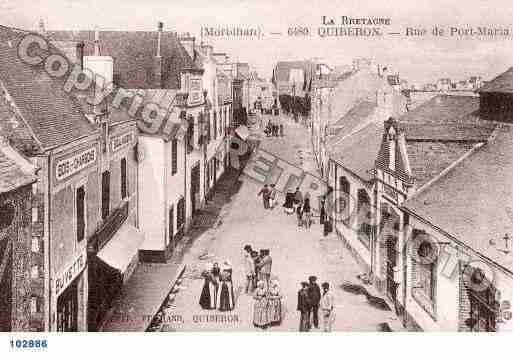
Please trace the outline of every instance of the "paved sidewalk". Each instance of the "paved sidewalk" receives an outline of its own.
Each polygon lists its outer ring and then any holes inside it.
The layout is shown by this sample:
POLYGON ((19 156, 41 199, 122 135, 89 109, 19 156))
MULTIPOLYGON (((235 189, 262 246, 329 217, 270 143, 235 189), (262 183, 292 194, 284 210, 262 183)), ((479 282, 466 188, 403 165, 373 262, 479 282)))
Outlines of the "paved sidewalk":
POLYGON ((118 331, 135 332, 147 330, 153 318, 169 295, 177 279, 183 270, 185 261, 184 256, 190 255, 192 244, 198 242, 194 247, 198 251, 194 256, 201 256, 209 250, 202 247, 203 238, 208 238, 210 234, 219 224, 230 198, 238 189, 238 172, 229 170, 218 181, 214 196, 194 218, 190 229, 175 249, 171 259, 166 264, 140 263, 133 274, 123 288, 121 294, 115 301, 102 327, 102 331, 109 331, 114 332, 118 331))

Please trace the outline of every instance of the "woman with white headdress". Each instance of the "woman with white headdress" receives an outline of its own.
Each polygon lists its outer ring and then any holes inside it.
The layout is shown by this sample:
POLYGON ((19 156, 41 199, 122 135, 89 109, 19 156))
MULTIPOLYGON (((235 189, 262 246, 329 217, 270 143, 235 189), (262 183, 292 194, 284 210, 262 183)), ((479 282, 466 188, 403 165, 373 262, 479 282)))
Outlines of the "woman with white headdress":
POLYGON ((232 278, 232 267, 229 261, 225 261, 222 267, 220 275, 220 282, 219 299, 218 301, 219 305, 218 309, 221 311, 230 311, 234 309, 234 296, 232 278))
POLYGON ((268 302, 266 290, 266 286, 264 281, 260 280, 257 284, 257 287, 254 293, 253 316, 253 322, 254 326, 259 328, 266 329, 269 325, 268 306, 268 302))
POLYGON ((218 285, 217 281, 212 272, 213 267, 210 263, 202 273, 202 277, 204 278, 204 283, 202 291, 200 297, 199 303, 202 309, 210 309, 208 310, 216 309, 217 305, 218 285))
POLYGON ((272 280, 268 293, 268 319, 271 326, 280 325, 282 320, 282 298, 281 291, 279 286, 279 282, 276 280, 272 280))

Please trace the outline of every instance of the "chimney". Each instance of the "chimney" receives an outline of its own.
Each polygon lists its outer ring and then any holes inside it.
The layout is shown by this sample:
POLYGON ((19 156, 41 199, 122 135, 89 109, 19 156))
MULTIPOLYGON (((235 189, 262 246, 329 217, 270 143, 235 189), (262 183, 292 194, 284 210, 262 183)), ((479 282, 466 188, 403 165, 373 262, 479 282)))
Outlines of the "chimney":
POLYGON ((100 38, 99 28, 97 27, 95 27, 94 36, 94 56, 100 56, 100 38))
POLYGON ((76 46, 76 54, 77 60, 80 64, 82 71, 84 67, 84 49, 85 45, 84 42, 79 42, 76 46))
POLYGON ((195 38, 189 35, 191 34, 187 33, 185 34, 180 35, 178 39, 185 49, 191 58, 194 59, 195 38))
POLYGON ((161 47, 163 27, 163 23, 158 21, 158 33, 157 44, 156 55, 153 61, 153 88, 162 88, 162 66, 161 47))
POLYGON ((158 22, 158 32, 157 47, 157 51, 156 55, 157 57, 161 57, 161 42, 163 27, 163 22, 158 22))
POLYGON ((45 27, 44 20, 41 18, 40 18, 38 26, 38 30, 39 34, 44 35, 45 35, 46 32, 45 27))

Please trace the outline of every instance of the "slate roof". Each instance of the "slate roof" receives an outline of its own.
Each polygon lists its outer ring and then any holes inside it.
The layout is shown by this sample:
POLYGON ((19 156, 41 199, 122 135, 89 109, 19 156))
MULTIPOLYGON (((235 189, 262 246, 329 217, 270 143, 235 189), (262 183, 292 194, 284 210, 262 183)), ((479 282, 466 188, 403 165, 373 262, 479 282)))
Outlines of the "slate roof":
POLYGON ((328 141, 328 143, 336 143, 342 136, 346 136, 350 134, 357 129, 366 123, 368 118, 374 113, 377 107, 376 102, 366 101, 365 100, 358 103, 348 111, 345 115, 332 125, 334 132, 331 137, 328 141))
POLYGON ((384 130, 384 126, 382 122, 371 122, 360 130, 345 138, 330 148, 330 156, 345 168, 359 177, 364 181, 368 181, 372 180, 373 176, 372 170, 374 169, 375 162, 381 143, 382 135, 384 130))
MULTIPOLYGON (((114 82, 121 87, 146 89, 155 87, 155 63, 157 47, 158 31, 100 31, 99 34, 101 55, 113 57, 114 63, 114 82)), ((163 31, 161 39, 162 79, 162 88, 180 89, 180 72, 184 70, 201 70, 189 55, 174 32, 163 31)), ((84 56, 94 55, 94 31, 85 31, 48 31, 47 36, 63 47, 74 49, 79 42, 85 42, 84 56)))
MULTIPOLYGON (((148 89, 144 91, 143 103, 141 107, 134 117, 137 119, 142 119, 142 109, 145 104, 151 103, 156 104, 166 112, 164 119, 158 129, 149 133, 143 131, 139 131, 140 135, 157 136, 162 138, 167 141, 168 141, 176 137, 181 127, 181 120, 180 118, 181 110, 178 106, 177 100, 180 96, 178 90, 172 89, 148 89)), ((115 111, 118 112, 125 112, 127 109, 121 108, 115 111)))
POLYGON ((502 239, 507 232, 511 238, 513 231, 513 182, 510 177, 513 170, 513 126, 504 124, 499 126, 489 142, 475 151, 431 185, 408 200, 403 204, 405 208, 428 221, 433 225, 440 228, 458 240, 511 271, 513 270, 513 254, 506 255, 489 244, 489 240, 493 239, 498 243, 504 243, 502 239))
POLYGON ((470 96, 439 95, 400 117, 397 124, 400 131, 404 131, 406 142, 406 147, 412 175, 418 188, 435 178, 456 161, 461 158, 477 144, 486 142, 498 124, 492 121, 482 120, 479 116, 479 98, 470 96))
POLYGON ((507 71, 499 75, 492 80, 485 83, 482 87, 478 89, 478 92, 488 92, 509 93, 513 93, 513 67, 510 67, 507 71))
POLYGON ((393 94, 393 112, 396 117, 403 113, 406 106, 406 98, 399 92, 393 89, 384 78, 373 72, 366 70, 361 70, 352 73, 342 81, 339 81, 333 93, 332 121, 337 121, 342 117, 357 104, 362 101, 376 102, 376 95, 378 90, 384 89, 393 94))
POLYGON ((13 149, 6 143, 5 139, 0 139, 0 193, 5 193, 16 189, 22 186, 36 182, 37 178, 34 174, 34 168, 27 160, 21 158, 20 154, 15 154, 13 149), (33 167, 30 171, 28 167, 33 167))
MULTIPOLYGON (((24 128, 23 132, 25 136, 29 134, 38 151, 42 151, 63 145, 98 132, 97 127, 89 122, 85 116, 78 100, 63 90, 65 78, 60 79, 49 76, 42 67, 31 66, 21 61, 17 55, 17 45, 26 32, 6 27, 0 25, 0 82, 5 88, 16 105, 17 118, 21 121, 20 128, 24 128)), ((49 50, 53 53, 61 53, 51 45, 49 50)), ((0 121, 5 121, 5 118, 0 118, 0 121)))
POLYGON ((418 123, 428 125, 436 125, 445 124, 449 122, 458 123, 477 124, 483 121, 478 118, 479 108, 479 97, 470 96, 438 95, 415 108, 415 109, 406 113, 398 119, 401 122, 406 122, 412 124, 418 123))

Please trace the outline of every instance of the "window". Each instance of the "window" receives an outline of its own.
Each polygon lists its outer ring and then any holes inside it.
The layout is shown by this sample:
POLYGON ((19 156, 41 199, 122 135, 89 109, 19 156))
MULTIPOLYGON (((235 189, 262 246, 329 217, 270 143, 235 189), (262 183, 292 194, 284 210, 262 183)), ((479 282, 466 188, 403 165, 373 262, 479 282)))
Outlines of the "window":
POLYGON ((184 226, 186 216, 185 201, 185 199, 184 198, 180 198, 177 204, 177 228, 178 230, 182 229, 183 224, 184 226))
POLYGON ((32 266, 31 271, 31 278, 34 279, 38 279, 39 277, 39 267, 37 265, 33 265, 35 266, 32 266))
POLYGON ((372 233, 372 223, 370 199, 367 193, 364 189, 358 190, 357 215, 357 220, 358 238, 368 249, 370 246, 370 241, 372 233))
POLYGON ((187 138, 186 136, 187 144, 187 153, 191 153, 193 151, 194 145, 194 118, 190 115, 188 119, 187 132, 187 138))
POLYGON ((416 300, 429 314, 434 315, 435 290, 436 286, 436 262, 437 260, 435 250, 428 235, 423 232, 414 229, 413 234, 414 238, 416 238, 414 242, 418 244, 416 255, 412 256, 412 295, 416 300))
POLYGON ((38 207, 32 207, 32 223, 34 223, 38 221, 38 207))
POLYGON ((31 245, 31 251, 35 253, 38 253, 39 251, 39 238, 37 236, 33 236, 32 238, 31 245))
POLYGON ((171 148, 172 153, 172 155, 171 153, 172 159, 171 174, 173 175, 177 173, 177 157, 178 159, 177 152, 178 148, 177 141, 176 139, 173 139, 171 145, 172 143, 172 150, 171 148))
POLYGON ((174 208, 172 205, 169 210, 169 216, 168 220, 169 224, 169 241, 170 243, 173 239, 174 231, 174 208))
POLYGON ((350 215, 350 184, 346 177, 340 177, 339 181, 340 193, 340 197, 338 201, 338 213, 340 213, 342 222, 347 226, 349 225, 350 215))
POLYGON ((35 296, 31 296, 30 306, 30 310, 32 314, 38 313, 38 298, 35 296))
POLYGON ((110 171, 106 171, 102 173, 102 189, 101 206, 102 220, 104 220, 109 216, 110 208, 110 171))
POLYGON ((214 110, 213 123, 213 139, 215 140, 217 137, 217 114, 214 110))
POLYGON ((122 158, 121 161, 121 198, 124 199, 127 197, 127 163, 125 158, 122 158))
POLYGON ((85 191, 84 186, 81 186, 76 189, 76 229, 77 241, 83 240, 85 236, 85 226, 86 222, 85 215, 85 191))

